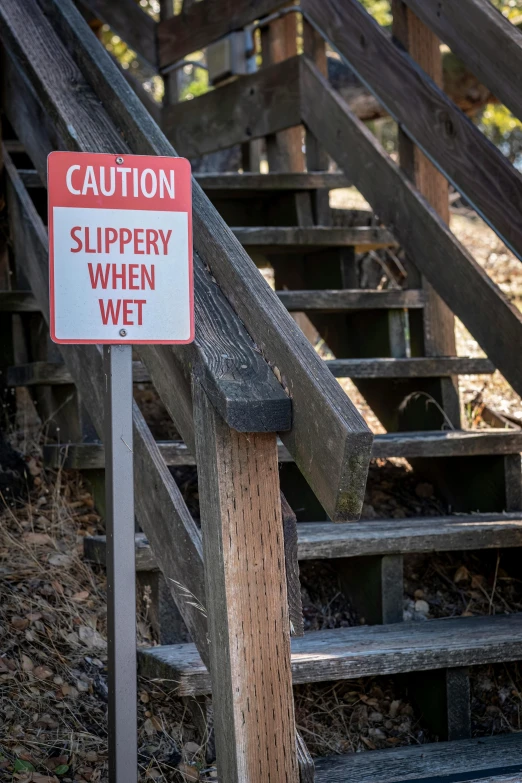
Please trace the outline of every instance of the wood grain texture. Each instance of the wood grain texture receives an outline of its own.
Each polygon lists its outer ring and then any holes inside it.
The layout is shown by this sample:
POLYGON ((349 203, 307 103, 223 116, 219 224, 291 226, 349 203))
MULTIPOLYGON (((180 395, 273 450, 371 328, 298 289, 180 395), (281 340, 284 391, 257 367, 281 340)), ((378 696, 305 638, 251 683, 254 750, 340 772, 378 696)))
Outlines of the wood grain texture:
POLYGON ((165 108, 163 118, 165 134, 181 156, 196 157, 273 133, 299 124, 301 120, 299 93, 299 58, 295 57, 253 74, 240 77, 193 100, 171 105, 165 108))
POLYGON ((491 374, 496 369, 489 359, 458 357, 444 357, 385 358, 377 359, 341 359, 329 360, 325 362, 329 370, 336 377, 367 378, 414 378, 448 376, 460 374, 491 374))
MULTIPOLYGON (((141 479, 136 486, 136 513, 141 525, 158 556, 158 562, 178 605, 192 637, 198 644, 201 653, 206 660, 207 631, 206 620, 187 598, 187 590, 201 601, 204 589, 201 535, 162 456, 136 404, 133 406, 135 472, 141 479)), ((48 237, 42 222, 9 157, 5 155, 4 161, 7 178, 7 188, 14 254, 35 295, 36 300, 47 321, 49 317, 48 260, 48 237)), ((102 356, 97 346, 83 346, 61 345, 60 351, 76 385, 80 389, 91 419, 100 437, 103 437, 103 395, 104 382, 102 356)))
MULTIPOLYGON (((347 525, 324 522, 297 523, 297 552, 299 560, 334 559, 377 555, 402 554, 518 547, 522 545, 522 515, 518 513, 461 515, 447 517, 365 520, 347 525)), ((136 534, 136 571, 152 571, 158 569, 157 561, 144 534, 136 534)), ((92 536, 84 539, 84 557, 104 566, 105 562, 106 541, 105 536, 92 536)))
POLYGON ((351 187, 350 180, 341 172, 334 172, 322 171, 320 172, 271 172, 264 174, 254 172, 234 173, 203 173, 194 175, 197 182, 204 191, 210 193, 215 190, 248 191, 268 190, 269 191, 331 189, 351 187))
MULTIPOLYGON (((291 427, 291 402, 252 342, 244 327, 196 254, 194 259, 196 340, 190 345, 165 348, 145 347, 140 350, 145 359, 158 353, 172 352, 188 374, 194 367, 220 412, 232 427, 250 431, 283 431, 291 427)), ((19 12, 18 20, 14 14, 9 36, 12 44, 21 56, 28 39, 32 38, 32 56, 28 73, 48 112, 61 126, 66 145, 69 149, 125 152, 125 145, 72 60, 42 15, 33 18, 34 28, 24 32, 15 24, 21 20, 19 12), (52 69, 53 63, 62 64, 57 74, 57 65, 51 71, 56 83, 44 77, 45 66, 52 69), (82 86, 81 90, 71 92, 68 72, 74 75, 75 84, 82 86), (97 105, 97 110, 87 112, 87 107, 97 105), (50 52, 51 41, 54 51, 50 52), (75 125, 81 119, 81 125, 75 125)), ((183 432, 185 439, 190 438, 190 433, 183 432)), ((6 28, 10 30, 10 24, 6 21, 6 28)))
MULTIPOLYGON (((266 283, 233 235, 223 222, 196 183, 193 188, 194 244, 203 262, 208 266, 266 360, 277 369, 292 399, 293 426, 285 441, 306 479, 328 513, 336 519, 357 517, 361 508, 372 437, 360 415, 339 385, 331 376, 312 347, 266 283)), ((177 154, 147 113, 69 0, 45 0, 53 3, 55 23, 65 32, 61 36, 120 131, 135 153, 171 156, 177 154)))
MULTIPOLYGON (((420 458, 462 456, 478 456, 490 454, 516 455, 522 451, 522 432, 503 429, 479 430, 429 431, 389 433, 376 435, 372 446, 372 458, 402 457, 407 459, 420 458)), ((102 444, 90 443, 77 444, 49 445, 44 446, 44 455, 48 465, 55 468, 92 469, 104 468, 104 453, 102 444)), ((170 467, 195 464, 194 452, 181 441, 158 441, 158 447, 166 464, 170 467)), ((278 458, 280 462, 292 462, 292 456, 283 444, 278 444, 278 458)))
POLYGON ((429 78, 408 54, 397 47, 365 10, 357 0, 326 0, 320 3, 304 0, 303 5, 305 11, 326 37, 331 40, 347 60, 358 76, 374 93, 409 136, 438 166, 444 174, 467 199, 518 257, 522 259, 522 227, 518 216, 522 207, 522 176, 506 158, 429 78))
POLYGON ((291 636, 302 636, 304 632, 304 625, 298 559, 298 530, 296 516, 283 494, 281 492, 281 503, 285 560, 285 567, 291 636))
POLYGON ((522 120, 522 34, 519 28, 513 24, 490 3, 479 0, 461 0, 457 3, 446 0, 403 0, 421 20, 433 30, 470 69, 483 84, 487 85, 500 102, 506 105, 516 117, 522 120))
POLYGON ((364 226, 348 228, 341 228, 317 226, 315 227, 233 227, 231 229, 241 244, 250 251, 258 249, 268 254, 286 254, 290 251, 298 252, 309 251, 326 247, 355 247, 358 252, 365 252, 374 249, 397 246, 397 242, 389 231, 378 227, 364 226))
POLYGON ((202 6, 197 3, 191 4, 188 11, 159 23, 158 34, 160 66, 164 67, 179 60, 186 55, 205 47, 228 33, 242 28, 286 4, 287 0, 217 0, 206 0, 202 6))
MULTIPOLYGON (((71 384, 73 381, 71 374, 65 364, 39 361, 26 364, 22 364, 11 367, 8 372, 8 385, 13 387, 43 385, 64 385, 71 384)), ((150 381, 150 376, 148 372, 140 361, 133 361, 133 380, 136 384, 150 381)))
MULTIPOLYGON (((292 639, 292 671, 294 684, 345 679, 462 666, 517 660, 522 656, 522 614, 485 617, 465 617, 431 620, 424 623, 417 622, 335 629, 305 633, 304 637, 292 639)), ((185 695, 209 693, 211 689, 210 677, 193 644, 167 647, 155 647, 141 653, 141 669, 145 676, 168 678, 178 683, 178 694, 185 695)))
POLYGON ((459 243, 444 223, 407 179, 405 175, 389 158, 369 131, 347 108, 317 71, 307 62, 302 70, 303 86, 307 99, 304 103, 305 119, 332 155, 395 235, 408 254, 414 258, 417 266, 452 310, 463 322, 495 365, 515 388, 522 392, 522 370, 514 360, 512 346, 522 339, 522 317, 466 250, 459 243), (495 330, 482 314, 495 312, 495 330), (329 122, 324 124, 324 116, 329 116, 329 122), (351 154, 352 149, 357 149, 357 155, 351 154))
POLYGON ((385 290, 354 289, 336 290, 302 290, 276 291, 277 295, 284 306, 290 311, 305 311, 310 310, 342 312, 346 310, 403 308, 414 309, 424 308, 426 298, 425 293, 421 290, 397 290, 393 289, 385 290))
POLYGON ((209 633, 210 667, 213 685, 217 758, 221 776, 232 783, 298 781, 292 685, 290 669, 290 628, 284 568, 284 543, 275 434, 234 433, 218 415, 198 382, 194 381, 193 390, 201 517, 204 553, 206 594, 209 633))
POLYGON ((331 756, 316 760, 316 783, 404 783, 408 781, 453 780, 452 776, 458 776, 460 780, 466 779, 473 783, 496 783, 518 783, 521 775, 513 772, 501 773, 501 768, 522 766, 522 745, 520 735, 515 733, 453 742, 440 742, 344 756, 331 756), (475 770, 477 780, 470 781, 475 770))
POLYGON ((121 37, 123 41, 143 59, 156 70, 159 64, 158 59, 158 50, 156 36, 157 24, 153 18, 141 8, 135 0, 79 0, 80 4, 98 18, 111 27, 111 29, 121 37))

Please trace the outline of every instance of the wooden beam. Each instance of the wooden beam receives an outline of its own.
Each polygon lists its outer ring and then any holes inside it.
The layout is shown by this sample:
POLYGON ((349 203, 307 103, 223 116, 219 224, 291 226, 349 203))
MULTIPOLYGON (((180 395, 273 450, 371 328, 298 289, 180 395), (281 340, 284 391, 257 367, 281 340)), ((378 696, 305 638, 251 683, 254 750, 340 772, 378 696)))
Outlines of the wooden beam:
MULTIPOLYGON (((292 319, 254 267, 251 261, 198 186, 193 184, 194 244, 204 264, 208 265, 221 288, 267 361, 277 369, 292 398, 293 427, 291 433, 282 436, 306 479, 330 516, 336 520, 357 517, 361 509, 372 437, 362 418, 292 319)), ((136 153, 173 156, 175 151, 141 105, 69 0, 45 0, 53 3, 56 21, 65 32, 61 36, 121 133, 136 153)))
POLYGON ((412 140, 437 166, 520 259, 522 259, 522 225, 519 218, 522 201, 522 176, 505 157, 455 105, 437 85, 429 78, 408 54, 395 45, 357 0, 325 0, 319 3, 308 0, 303 0, 304 10, 327 38, 332 41, 354 69, 358 76, 377 97, 412 140))
POLYGON ((388 783, 392 781, 445 781, 466 780, 470 783, 521 783, 522 757, 522 744, 519 732, 452 742, 439 742, 389 749, 379 750, 374 753, 354 753, 320 758, 316 760, 316 783, 388 783))
MULTIPOLYGON (((254 346, 247 332, 235 315, 229 303, 215 284, 196 253, 194 259, 196 340, 192 345, 172 347, 150 347, 141 351, 143 356, 172 354, 188 374, 195 368, 213 401, 230 426, 251 431, 283 431, 291 427, 291 402, 267 364, 254 346), (217 322, 223 327, 216 331, 217 322)), ((41 24, 37 24, 37 16, 32 22, 31 57, 24 60, 27 72, 49 115, 55 119, 67 148, 84 151, 99 150, 126 152, 125 144, 57 37, 40 14, 41 24), (71 91, 68 74, 73 70, 77 84, 83 86, 83 91, 71 91), (45 78, 46 68, 58 72, 51 88, 45 78)), ((5 20, 4 31, 20 58, 29 42, 28 33, 16 25, 16 20, 5 20)), ((176 393, 176 401, 172 407, 177 407, 177 392, 169 385, 171 397, 176 393)), ((27 129, 19 127, 19 133, 25 135, 27 129)), ((182 433, 188 440, 191 433, 182 433)))
POLYGON ((301 122, 299 92, 299 57, 294 57, 284 62, 271 66, 256 73, 240 77, 193 100, 166 106, 164 110, 164 132, 178 153, 190 157, 197 157, 297 125, 301 122))
POLYGON ((248 248, 263 248, 266 252, 287 254, 290 248, 304 253, 313 248, 320 249, 326 247, 351 247, 360 248, 360 252, 367 252, 372 249, 376 249, 384 247, 393 247, 398 244, 390 231, 379 227, 361 226, 341 228, 318 226, 310 227, 232 227, 231 229, 242 245, 248 248))
POLYGON ((253 172, 233 173, 195 173, 195 178, 202 189, 207 193, 215 191, 232 191, 233 193, 249 191, 256 191, 305 190, 347 188, 351 186, 349 179, 341 172, 316 171, 314 172, 274 172, 263 174, 253 172))
MULTIPOLYGON (((340 628, 311 632, 291 640, 293 683, 298 683, 356 679, 360 677, 381 676, 417 671, 427 671, 444 668, 519 660, 522 655, 522 612, 508 615, 484 616, 433 619, 427 622, 414 622, 340 628)), ((152 647, 145 651, 139 651, 141 672, 146 676, 164 678, 177 683, 179 695, 205 694, 211 691, 211 680, 193 644, 168 647, 152 647)))
POLYGON ((154 69, 158 70, 158 49, 156 36, 157 24, 153 18, 139 6, 135 0, 76 0, 86 9, 109 26, 122 40, 154 69))
POLYGON ((5 313, 39 312, 38 306, 31 292, 27 291, 5 290, 0 290, 0 312, 5 313))
POLYGON ((384 290, 356 289, 332 290, 325 289, 312 291, 306 290, 276 291, 280 300, 289 311, 304 311, 315 310, 323 312, 328 311, 342 312, 347 310, 405 308, 410 309, 420 309, 425 306, 426 296, 424 291, 413 289, 388 289, 384 290))
POLYGON ((302 71, 305 121, 388 226, 443 300, 462 321, 496 366, 518 392, 522 394, 522 371, 514 357, 512 347, 522 340, 522 316, 473 258, 459 243, 442 220, 422 197, 362 123, 354 116, 321 75, 311 64, 305 63, 302 71), (483 314, 495 312, 495 329, 483 314), (324 116, 329 116, 329 123, 324 122, 324 116))
POLYGON ((193 386, 200 502, 204 552, 206 591, 205 610, 208 614, 210 667, 214 696, 214 719, 218 763, 221 777, 231 783, 263 783, 272 779, 298 783, 292 684, 290 668, 290 627, 284 563, 284 544, 275 434, 242 434, 232 431, 215 411, 201 386, 196 381, 193 386))
POLYGON ((447 376, 463 374, 479 375, 493 373, 495 368, 489 359, 451 356, 447 357, 382 358, 372 359, 341 359, 327 360, 326 365, 335 377, 368 378, 414 378, 447 376))
POLYGON ((488 86, 497 99, 507 106, 514 115, 522 120, 522 34, 519 28, 511 23, 493 4, 484 0, 460 0, 456 3, 451 0, 403 0, 420 19, 433 30, 470 69, 481 82, 488 86))
POLYGON ((158 26, 159 58, 160 67, 163 68, 202 48, 233 31, 241 29, 260 18, 287 4, 288 0, 207 0, 203 4, 193 3, 187 11, 168 20, 161 21, 158 26))
MULTIPOLYGON (((157 555, 161 569, 170 586, 188 628, 202 655, 206 660, 207 631, 206 620, 187 598, 187 591, 194 595, 197 601, 202 601, 204 584, 201 534, 190 514, 178 488, 136 404, 133 406, 135 471, 141 478, 136 487, 136 508, 138 519, 157 555)), ((48 253, 48 237, 42 222, 9 157, 5 155, 4 163, 7 176, 7 187, 13 246, 16 258, 30 284, 44 316, 49 321, 48 253)), ((97 346, 83 346, 61 345, 60 350, 84 401, 99 436, 103 437, 103 397, 104 379, 102 353, 97 346)))

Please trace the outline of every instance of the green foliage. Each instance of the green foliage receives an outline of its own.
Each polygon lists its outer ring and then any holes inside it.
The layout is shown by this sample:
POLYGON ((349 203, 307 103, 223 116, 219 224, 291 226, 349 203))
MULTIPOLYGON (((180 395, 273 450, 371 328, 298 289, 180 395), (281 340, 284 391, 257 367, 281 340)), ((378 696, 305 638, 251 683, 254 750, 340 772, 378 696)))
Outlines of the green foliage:
POLYGON ((512 20, 516 19, 522 15, 522 0, 491 0, 492 4, 496 7, 508 18, 512 20))
POLYGON ((516 118, 511 113, 505 106, 497 104, 488 104, 482 114, 478 123, 479 127, 491 142, 497 146, 506 157, 518 168, 522 165, 522 123, 516 118))
POLYGON ((36 771, 34 767, 30 762, 20 759, 16 759, 14 765, 14 772, 29 772, 36 771))
POLYGON ((391 25, 392 21, 391 7, 389 0, 359 0, 366 9, 376 20, 380 24, 386 26, 391 25))

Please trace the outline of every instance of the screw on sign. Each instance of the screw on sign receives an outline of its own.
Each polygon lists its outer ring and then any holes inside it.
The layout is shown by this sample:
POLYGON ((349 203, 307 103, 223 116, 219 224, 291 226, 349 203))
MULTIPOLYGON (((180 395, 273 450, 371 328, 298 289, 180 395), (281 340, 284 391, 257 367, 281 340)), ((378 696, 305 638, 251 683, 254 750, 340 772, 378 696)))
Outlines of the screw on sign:
POLYGON ((132 344, 185 344, 194 340, 191 185, 190 163, 185 159, 145 156, 55 152, 48 157, 51 338, 59 344, 103 344, 105 380, 105 442, 109 669, 109 762, 111 783, 135 783, 137 779, 136 638, 134 519, 132 431, 132 344))

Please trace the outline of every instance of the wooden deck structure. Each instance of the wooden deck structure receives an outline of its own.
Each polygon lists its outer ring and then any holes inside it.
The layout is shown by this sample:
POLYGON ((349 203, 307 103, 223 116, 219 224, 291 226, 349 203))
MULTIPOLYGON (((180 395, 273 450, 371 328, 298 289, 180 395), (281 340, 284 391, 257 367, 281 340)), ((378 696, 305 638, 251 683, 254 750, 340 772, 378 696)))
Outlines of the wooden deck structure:
MULTIPOLYGON (((134 409, 137 521, 136 566, 141 583, 152 585, 153 617, 162 645, 140 653, 142 671, 179 682, 178 691, 199 712, 212 691, 218 770, 223 783, 387 783, 470 780, 518 783, 522 778, 522 739, 517 735, 475 740, 470 737, 469 666, 522 659, 522 619, 519 615, 431 620, 423 624, 403 624, 403 556, 410 553, 522 547, 521 431, 462 429, 458 375, 500 372, 522 394, 522 316, 449 231, 448 181, 452 183, 522 261, 522 177, 441 90, 440 36, 494 94, 522 120, 522 35, 485 0, 393 0, 393 38, 384 33, 357 0, 301 0, 298 15, 287 0, 186 0, 176 16, 171 0, 161 0, 158 21, 131 0, 1 0, 0 11, 3 200, 9 227, 0 244, 0 393, 27 386, 57 443, 45 447, 47 465, 82 470, 96 488, 104 478, 102 353, 94 346, 54 346, 48 340, 46 157, 53 149, 198 157, 241 144, 242 171, 199 174, 194 179, 195 344, 188 346, 140 346, 135 358, 134 381, 153 385, 182 439, 156 442, 137 404, 134 409), (420 672, 445 696, 424 715, 444 743, 312 760, 295 726, 292 683, 420 672), (403 457, 430 476, 458 516, 360 521, 369 459, 403 457), (261 66, 254 72, 228 78, 197 99, 180 102, 175 67, 188 55, 255 24, 260 28, 261 66), (370 625, 302 634, 298 560, 331 559, 345 593, 370 625), (325 43, 334 47, 398 124, 400 161, 396 164, 327 82, 325 43), (157 104, 132 75, 121 70, 96 37, 94 19, 107 24, 166 85, 163 103, 157 104), (403 254, 407 277, 378 290, 365 287, 359 258, 384 249, 403 254), (198 469, 201 529, 196 524, 169 469, 194 463, 198 469), (379 217, 330 209, 328 191, 354 183, 379 217), (336 378, 352 378, 388 432, 374 437, 336 378), (460 318, 488 358, 456 356, 454 318, 460 318), (306 336, 320 335, 335 358, 323 361, 306 336), (274 269, 275 292, 255 266, 274 269), (264 143, 269 172, 260 173, 260 139, 264 143)), ((86 557, 105 563, 105 539, 87 540, 86 557)))

